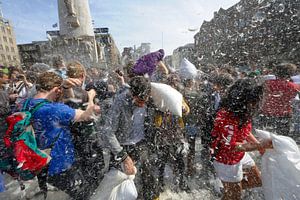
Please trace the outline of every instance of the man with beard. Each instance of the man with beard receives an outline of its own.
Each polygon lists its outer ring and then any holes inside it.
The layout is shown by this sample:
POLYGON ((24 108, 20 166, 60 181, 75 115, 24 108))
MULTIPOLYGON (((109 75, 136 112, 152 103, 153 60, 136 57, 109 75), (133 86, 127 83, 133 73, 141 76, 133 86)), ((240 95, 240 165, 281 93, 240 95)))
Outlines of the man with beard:
MULTIPOLYGON (((40 182, 45 181, 46 174, 48 174, 48 182, 59 189, 64 191, 75 199, 84 199, 81 190, 81 186, 82 182, 78 182, 82 177, 81 169, 77 167, 74 154, 74 145, 72 141, 72 136, 70 130, 70 125, 75 122, 87 121, 90 120, 94 113, 98 113, 100 108, 94 104, 93 100, 96 94, 94 90, 88 91, 88 104, 86 110, 73 109, 66 105, 61 103, 57 103, 61 96, 63 90, 69 90, 72 86, 81 85, 81 81, 76 79, 64 80, 59 75, 54 72, 45 72, 40 75, 36 86, 38 92, 33 99, 29 99, 28 105, 26 109, 30 109, 42 101, 46 101, 48 103, 42 105, 33 115, 33 126, 35 133, 38 146, 42 150, 48 150, 52 158, 47 169, 42 171, 39 176, 39 187, 47 185, 40 182)), ((41 188, 42 191, 46 197, 47 188, 41 188)))

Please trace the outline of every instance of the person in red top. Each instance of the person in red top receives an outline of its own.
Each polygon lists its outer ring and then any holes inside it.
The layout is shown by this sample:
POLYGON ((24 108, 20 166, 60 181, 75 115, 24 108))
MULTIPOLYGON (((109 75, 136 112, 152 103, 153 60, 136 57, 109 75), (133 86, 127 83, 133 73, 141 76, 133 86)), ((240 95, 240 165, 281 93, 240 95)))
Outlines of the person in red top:
POLYGON ((292 114, 291 102, 295 97, 297 93, 300 89, 300 86, 294 83, 289 81, 290 77, 295 73, 297 68, 296 65, 288 63, 283 63, 275 67, 275 71, 276 79, 274 80, 266 80, 264 87, 264 95, 262 103, 261 114, 262 114, 261 118, 261 122, 264 127, 273 127, 275 132, 281 135, 288 135, 290 130, 290 126, 292 114))
POLYGON ((260 173, 252 158, 245 152, 250 151, 259 150, 263 155, 264 148, 271 147, 271 141, 258 142, 251 132, 252 128, 252 124, 251 120, 253 115, 257 109, 263 92, 263 87, 259 85, 252 79, 239 79, 229 89, 221 104, 220 110, 217 113, 214 124, 214 127, 211 134, 213 139, 211 146, 212 150, 212 155, 214 159, 214 167, 218 178, 222 181, 224 188, 223 200, 236 200, 241 199, 242 188, 243 189, 261 186, 261 182, 260 173), (247 178, 243 178, 243 176, 246 172, 247 178))

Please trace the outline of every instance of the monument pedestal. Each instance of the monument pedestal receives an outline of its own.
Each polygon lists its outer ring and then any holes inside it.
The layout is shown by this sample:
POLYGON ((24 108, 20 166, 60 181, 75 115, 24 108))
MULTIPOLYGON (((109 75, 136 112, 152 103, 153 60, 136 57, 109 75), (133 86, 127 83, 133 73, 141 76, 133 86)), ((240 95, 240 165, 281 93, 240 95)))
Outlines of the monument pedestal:
POLYGON ((53 56, 61 55, 66 63, 76 60, 81 62, 84 66, 88 68, 91 67, 96 67, 98 62, 98 58, 97 54, 96 43, 95 38, 91 36, 83 36, 85 37, 76 38, 72 38, 58 37, 51 40, 48 44, 44 44, 48 46, 41 49, 41 56, 44 60, 42 61, 46 63, 51 63, 53 56))

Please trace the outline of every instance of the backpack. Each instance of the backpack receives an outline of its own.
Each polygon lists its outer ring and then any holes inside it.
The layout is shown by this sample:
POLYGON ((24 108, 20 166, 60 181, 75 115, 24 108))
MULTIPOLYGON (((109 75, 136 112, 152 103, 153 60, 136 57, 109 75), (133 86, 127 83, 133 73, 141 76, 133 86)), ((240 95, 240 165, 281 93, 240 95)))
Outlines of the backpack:
POLYGON ((36 140, 34 132, 32 125, 32 117, 35 112, 41 107, 49 101, 45 100, 38 103, 31 109, 27 109, 28 104, 31 99, 27 99, 24 104, 20 112, 17 112, 12 114, 6 118, 7 125, 8 127, 4 136, 3 141, 4 139, 5 148, 1 150, 3 152, 0 158, 0 170, 5 172, 16 178, 23 180, 28 180, 32 179, 47 165, 50 160, 50 156, 49 156, 44 152, 38 149, 36 140))

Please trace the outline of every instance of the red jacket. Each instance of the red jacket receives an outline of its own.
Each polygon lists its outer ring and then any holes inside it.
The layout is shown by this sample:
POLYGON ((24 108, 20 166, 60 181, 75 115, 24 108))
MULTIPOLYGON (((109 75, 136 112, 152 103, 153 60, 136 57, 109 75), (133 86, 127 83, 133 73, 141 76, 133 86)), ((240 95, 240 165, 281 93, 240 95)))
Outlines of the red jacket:
POLYGON ((286 80, 278 79, 274 80, 268 80, 265 82, 264 95, 261 111, 265 116, 284 117, 290 117, 292 114, 291 102, 295 97, 297 93, 300 89, 300 86, 294 83, 290 82, 286 80))

